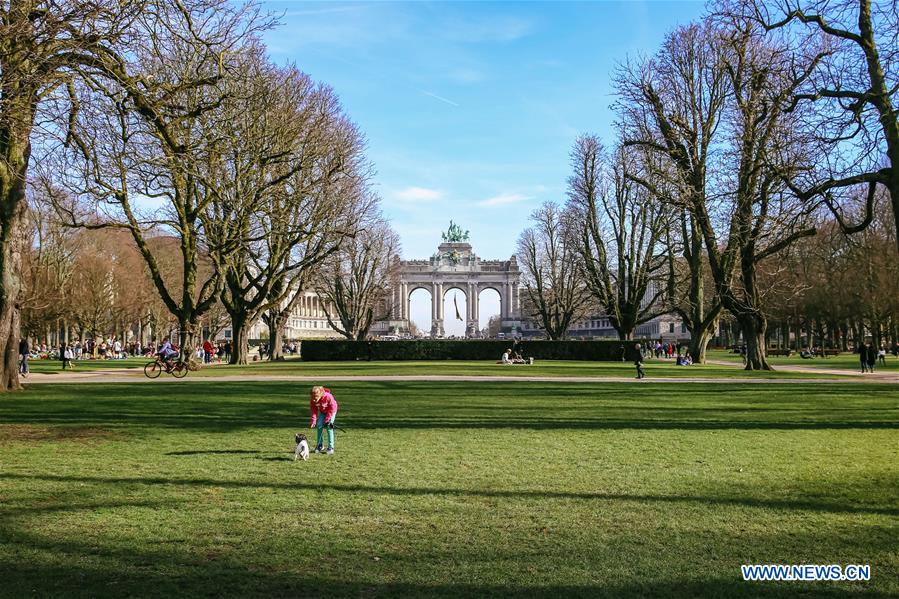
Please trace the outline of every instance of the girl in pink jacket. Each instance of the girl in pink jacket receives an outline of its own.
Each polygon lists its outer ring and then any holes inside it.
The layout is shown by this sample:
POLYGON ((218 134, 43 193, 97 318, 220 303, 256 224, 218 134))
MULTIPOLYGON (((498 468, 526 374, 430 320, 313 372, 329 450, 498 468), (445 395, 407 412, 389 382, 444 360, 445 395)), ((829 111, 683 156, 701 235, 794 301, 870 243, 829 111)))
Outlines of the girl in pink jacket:
POLYGON ((311 389, 310 398, 311 428, 317 428, 317 445, 314 453, 323 453, 323 430, 327 426, 328 442, 326 453, 330 455, 334 453, 334 421, 338 409, 338 405, 330 390, 320 386, 316 386, 311 389))

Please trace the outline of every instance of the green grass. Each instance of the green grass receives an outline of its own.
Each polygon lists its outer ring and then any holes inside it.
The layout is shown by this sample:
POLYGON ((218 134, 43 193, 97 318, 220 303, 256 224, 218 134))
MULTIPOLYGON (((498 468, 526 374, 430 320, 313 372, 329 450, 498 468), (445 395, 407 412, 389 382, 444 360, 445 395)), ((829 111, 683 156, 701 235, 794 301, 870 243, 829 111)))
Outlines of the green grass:
MULTIPOLYGON (((191 377, 211 377, 227 375, 257 374, 279 376, 389 376, 412 375, 443 376, 511 376, 524 378, 531 377, 632 377, 636 374, 633 364, 629 362, 538 361, 533 365, 502 366, 488 361, 406 361, 304 362, 297 359, 281 362, 258 362, 243 366, 215 365, 190 374, 191 377)), ((676 366, 672 360, 653 360, 645 361, 644 366, 649 378, 691 378, 695 377, 726 378, 836 378, 843 376, 808 372, 799 373, 782 371, 750 373, 734 366, 712 365, 676 366)))
MULTIPOLYGON (((825 358, 803 359, 797 354, 790 357, 780 356, 769 356, 768 361, 775 367, 788 365, 809 368, 836 369, 843 369, 854 372, 860 371, 858 354, 842 353, 838 355, 825 358)), ((707 358, 713 360, 727 361, 737 364, 741 363, 741 357, 731 352, 717 350, 708 352, 707 358)), ((884 372, 899 374, 899 359, 888 353, 886 360, 886 365, 882 366, 878 363, 876 367, 876 372, 884 372)))
MULTIPOLYGON (((74 371, 68 370, 64 372, 88 372, 102 370, 113 370, 131 368, 141 368, 151 359, 145 358, 127 358, 123 360, 80 360, 76 362, 74 371)), ((44 360, 36 359, 29 359, 29 371, 36 373, 44 373, 51 374, 62 373, 62 361, 55 359, 48 359, 44 360)))
MULTIPOLYGON (((190 377, 210 377, 230 375, 312 376, 393 376, 414 375, 464 376, 565 377, 632 377, 635 371, 632 362, 587 362, 583 361, 539 360, 533 365, 521 366, 505 366, 486 361, 400 361, 368 362, 364 361, 344 362, 304 362, 298 359, 289 359, 281 362, 256 362, 241 366, 218 364, 203 367, 200 371, 191 373, 190 377)), ((695 365, 688 367, 676 366, 673 360, 649 359, 644 364, 649 377, 670 378, 839 378, 844 375, 809 372, 789 372, 781 370, 770 372, 747 372, 738 367, 739 356, 722 352, 710 352, 710 359, 733 362, 733 366, 715 364, 695 365)), ((75 373, 125 369, 140 369, 151 360, 145 358, 130 358, 123 360, 84 360, 76 362, 75 373)), ((772 358, 775 366, 786 364, 838 368, 854 372, 855 362, 849 365, 841 358, 815 362, 795 359, 772 358)), ((55 360, 33 360, 29 364, 32 373, 61 374, 61 363, 55 360)), ((887 367, 881 371, 899 373, 899 361, 891 356, 887 367)))
POLYGON ((233 383, 189 379, 178 385, 46 385, 0 400, 0 596, 446 596, 719 597, 889 595, 899 594, 899 415, 895 390, 885 385, 841 384, 756 385, 726 389, 714 384, 655 384, 349 382, 331 385, 341 405, 336 455, 294 464, 291 439, 307 422, 308 385, 262 381, 233 383), (738 572, 742 563, 870 563, 874 579, 866 583, 743 583, 738 572))

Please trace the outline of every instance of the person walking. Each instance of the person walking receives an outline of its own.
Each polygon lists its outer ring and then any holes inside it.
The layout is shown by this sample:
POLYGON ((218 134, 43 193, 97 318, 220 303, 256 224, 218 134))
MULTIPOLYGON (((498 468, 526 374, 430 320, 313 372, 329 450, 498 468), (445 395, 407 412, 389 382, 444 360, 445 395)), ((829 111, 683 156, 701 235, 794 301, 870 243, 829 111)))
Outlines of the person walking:
POLYGON ((871 342, 866 345, 866 351, 867 365, 870 373, 874 373, 877 359, 877 350, 871 342))
POLYGON ((213 356, 215 352, 215 349, 210 340, 208 338, 203 342, 202 346, 204 362, 206 364, 211 364, 213 356))
POLYGON ((886 354, 887 354, 885 346, 881 345, 880 349, 878 351, 878 355, 877 353, 878 360, 882 366, 886 366, 886 354))
POLYGON ((643 359, 642 355, 641 346, 638 342, 634 347, 634 364, 636 368, 636 372, 637 374, 636 378, 639 379, 645 378, 645 372, 642 366, 643 359))
POLYGON ((27 337, 22 337, 20 340, 18 352, 19 352, 20 362, 19 370, 20 374, 26 376, 29 374, 28 361, 28 357, 30 350, 27 337))
POLYGON ((73 363, 74 356, 73 352, 70 346, 67 344, 62 347, 62 354, 63 370, 69 369, 74 370, 74 361, 73 363))
POLYGON ((856 350, 859 356, 860 365, 862 374, 867 372, 867 347, 865 343, 861 343, 856 350))

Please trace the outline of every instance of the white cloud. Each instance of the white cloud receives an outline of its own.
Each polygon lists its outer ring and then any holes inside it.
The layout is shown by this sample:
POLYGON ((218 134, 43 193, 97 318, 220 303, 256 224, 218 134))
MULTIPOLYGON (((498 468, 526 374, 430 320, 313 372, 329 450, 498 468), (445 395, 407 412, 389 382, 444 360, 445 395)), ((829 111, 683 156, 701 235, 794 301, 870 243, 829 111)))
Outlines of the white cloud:
POLYGON ((442 191, 433 189, 411 186, 391 194, 394 198, 403 202, 430 202, 438 200, 442 198, 444 194, 442 191))
POLYGON ((448 79, 458 84, 468 85, 481 82, 486 79, 486 75, 480 70, 468 67, 461 67, 450 70, 447 74, 448 79))
POLYGON ((499 206, 511 204, 533 199, 533 197, 518 193, 502 193, 500 194, 477 203, 478 206, 485 207, 499 206))

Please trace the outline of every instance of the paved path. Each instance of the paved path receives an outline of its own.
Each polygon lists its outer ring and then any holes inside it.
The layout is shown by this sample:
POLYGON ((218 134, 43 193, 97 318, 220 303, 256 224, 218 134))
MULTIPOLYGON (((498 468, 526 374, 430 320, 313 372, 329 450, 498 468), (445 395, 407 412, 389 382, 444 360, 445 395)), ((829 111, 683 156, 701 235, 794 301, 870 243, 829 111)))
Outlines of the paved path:
MULTIPOLYGON (((630 377, 614 377, 504 376, 498 375, 470 376, 448 375, 327 375, 323 376, 246 374, 194 377, 189 374, 185 379, 177 379, 166 374, 157 379, 147 379, 140 369, 119 369, 93 372, 49 374, 34 373, 25 381, 26 385, 56 383, 177 383, 182 381, 247 382, 257 381, 310 383, 319 382, 326 378, 328 382, 349 381, 384 382, 388 381, 507 382, 600 383, 615 383, 628 382, 637 384, 652 383, 680 383, 733 384, 827 384, 836 382, 845 383, 877 383, 894 384, 899 383, 899 376, 888 374, 877 374, 861 377, 839 379, 821 378, 788 378, 676 377, 648 377, 640 381, 630 377)), ((844 370, 837 374, 845 374, 844 370)))
MULTIPOLYGON (((872 373, 864 374, 857 370, 853 370, 833 368, 823 368, 811 366, 793 365, 776 365, 778 371, 802 373, 814 373, 843 376, 850 376, 862 378, 867 378, 873 376, 890 377, 899 378, 899 375, 893 375, 890 373, 872 373)), ((742 364, 734 362, 715 360, 707 360, 707 364, 723 366, 729 366, 743 368, 742 364)))

